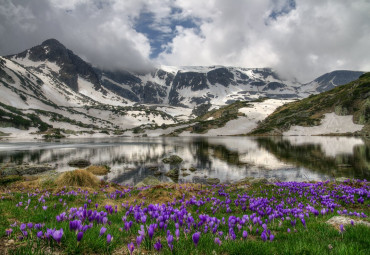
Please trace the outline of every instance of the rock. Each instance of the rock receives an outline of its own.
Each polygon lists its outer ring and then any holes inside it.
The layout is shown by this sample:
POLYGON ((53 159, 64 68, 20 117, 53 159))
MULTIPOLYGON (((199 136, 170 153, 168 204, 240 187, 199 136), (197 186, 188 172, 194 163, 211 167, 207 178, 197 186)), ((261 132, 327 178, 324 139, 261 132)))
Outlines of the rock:
POLYGON ((265 184, 269 181, 265 178, 255 178, 249 181, 251 182, 249 183, 254 184, 265 184))
POLYGON ((220 180, 217 178, 208 178, 207 180, 206 178, 206 183, 210 185, 215 185, 220 183, 220 180))
POLYGON ((193 183, 203 184, 207 184, 207 179, 197 176, 194 176, 192 179, 193 183))
POLYGON ((178 178, 179 176, 179 171, 176 169, 172 169, 168 171, 165 175, 172 178, 178 178))
POLYGON ((6 176, 13 175, 17 175, 21 176, 26 175, 31 175, 38 174, 44 172, 49 171, 53 169, 52 166, 48 165, 49 164, 39 165, 30 165, 26 164, 28 165, 11 165, 4 167, 1 173, 1 175, 6 176))
POLYGON ((185 172, 186 173, 184 173, 181 175, 185 177, 188 176, 191 174, 185 172))
POLYGON ((336 178, 335 181, 340 183, 344 183, 345 182, 350 181, 350 178, 346 177, 339 177, 341 178, 336 178))
POLYGON ((183 160, 182 158, 176 155, 172 155, 168 158, 164 158, 162 161, 163 163, 168 164, 178 164, 182 162, 183 160))
POLYGON ((346 225, 350 225, 351 223, 352 220, 354 224, 354 225, 359 224, 363 224, 368 227, 370 227, 370 223, 365 221, 352 219, 348 217, 342 216, 335 216, 331 218, 326 222, 326 223, 337 227, 341 225, 345 226, 346 225))
POLYGON ((147 176, 144 180, 136 184, 135 187, 136 187, 153 186, 161 184, 161 181, 156 178, 157 177, 151 176, 147 176))
POLYGON ((267 182, 269 183, 273 183, 280 182, 280 180, 279 179, 274 177, 269 177, 271 178, 267 178, 267 182))
POLYGON ((244 178, 237 182, 237 183, 241 184, 241 183, 258 184, 265 184, 269 182, 273 182, 278 179, 273 178, 269 178, 270 180, 271 181, 267 180, 269 179, 263 178, 246 177, 244 178))
POLYGON ((88 166, 91 165, 91 162, 87 160, 83 159, 73 159, 75 160, 70 160, 68 163, 69 166, 74 167, 78 167, 83 168, 88 166))
POLYGON ((148 186, 149 185, 146 185, 142 182, 140 182, 136 184, 135 187, 140 188, 148 186))
POLYGON ((158 170, 158 166, 147 166, 147 169, 151 171, 157 171, 158 170))
POLYGON ((189 171, 194 172, 197 170, 195 167, 191 167, 190 166, 189 171))
POLYGON ((181 168, 181 171, 186 171, 188 169, 184 168, 181 168))
POLYGON ((162 172, 158 170, 159 171, 155 171, 154 174, 155 176, 159 176, 162 175, 162 172))

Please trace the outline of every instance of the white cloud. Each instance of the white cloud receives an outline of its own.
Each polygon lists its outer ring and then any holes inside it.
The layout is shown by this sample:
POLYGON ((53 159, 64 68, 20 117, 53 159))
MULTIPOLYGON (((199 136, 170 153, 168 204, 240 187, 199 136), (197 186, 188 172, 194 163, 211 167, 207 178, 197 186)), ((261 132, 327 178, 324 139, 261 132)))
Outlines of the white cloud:
POLYGON ((254 1, 224 1, 220 0, 208 1, 187 0, 189 1, 179 1, 178 5, 186 9, 186 15, 194 15, 203 21, 199 33, 192 29, 178 29, 178 34, 167 46, 167 50, 158 57, 158 62, 174 65, 182 64, 189 65, 210 65, 214 64, 235 65, 250 67, 272 67, 287 76, 295 76, 302 81, 309 81, 322 74, 337 69, 370 70, 370 52, 367 45, 370 39, 370 20, 370 3, 366 1, 347 1, 341 0, 313 1, 297 0, 296 8, 285 14, 269 20, 268 18, 272 11, 278 12, 287 2, 262 0, 254 1))
POLYGON ((191 20, 199 26, 192 28, 177 27, 174 38, 162 45, 165 50, 154 61, 160 64, 179 65, 225 65, 251 67, 273 67, 284 75, 297 77, 300 81, 309 81, 326 72, 337 69, 370 70, 370 53, 368 46, 370 39, 370 2, 366 0, 349 1, 345 0, 296 0, 293 6, 286 0, 234 0, 230 1, 220 0, 201 1, 197 0, 68 0, 62 1, 56 0, 2 0, 0 7, 0 54, 4 55, 18 52, 38 44, 49 38, 56 38, 79 55, 96 65, 107 68, 122 68, 136 70, 148 69, 153 64, 150 55, 152 50, 150 44, 155 39, 135 31, 135 25, 142 12, 150 12, 155 16, 149 28, 163 32, 160 36, 165 38, 172 33, 171 22, 175 20, 191 20), (174 8, 179 11, 173 12, 174 8))

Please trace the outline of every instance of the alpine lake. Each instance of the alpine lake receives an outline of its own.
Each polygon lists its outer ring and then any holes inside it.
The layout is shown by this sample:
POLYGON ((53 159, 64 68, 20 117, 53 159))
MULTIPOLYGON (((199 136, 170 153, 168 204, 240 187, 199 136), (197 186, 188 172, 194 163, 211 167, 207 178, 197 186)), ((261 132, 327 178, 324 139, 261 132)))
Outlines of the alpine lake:
POLYGON ((274 178, 280 181, 309 181, 330 180, 342 177, 361 179, 370 179, 370 139, 354 137, 335 137, 303 136, 279 137, 223 137, 157 137, 129 138, 69 139, 54 141, 34 141, 4 140, 0 141, 0 167, 5 168, 13 165, 48 165, 58 172, 69 171, 77 168, 68 166, 68 162, 75 159, 86 159, 93 165, 104 165, 109 166, 110 172, 101 178, 107 181, 133 185, 141 181, 146 177, 155 174, 160 181, 184 183, 195 182, 201 179, 217 178, 223 183, 233 183, 246 177, 261 178, 274 178), (178 155, 184 160, 178 164, 166 164, 161 160, 172 155, 178 155), (179 174, 178 178, 172 179, 164 174, 172 169, 176 169, 179 174))

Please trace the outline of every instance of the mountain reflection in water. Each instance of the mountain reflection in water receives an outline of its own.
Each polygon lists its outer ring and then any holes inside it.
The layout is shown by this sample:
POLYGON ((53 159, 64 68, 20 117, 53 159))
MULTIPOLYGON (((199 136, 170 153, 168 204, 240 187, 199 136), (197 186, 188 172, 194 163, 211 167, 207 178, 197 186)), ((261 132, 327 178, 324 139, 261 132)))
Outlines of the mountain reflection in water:
MULTIPOLYGON (((365 139, 349 137, 206 137, 159 137, 155 138, 124 138, 63 140, 59 142, 26 142, 12 141, 0 143, 0 164, 11 163, 21 164, 26 163, 35 164, 52 163, 58 171, 66 171, 74 169, 67 164, 70 159, 83 158, 90 160, 92 164, 111 166, 111 172, 104 179, 124 184, 135 184, 153 173, 150 167, 156 167, 163 173, 173 168, 183 169, 193 167, 198 169, 194 172, 180 170, 179 182, 191 182, 194 176, 213 178, 219 178, 222 182, 235 181, 248 176, 255 177, 274 177, 283 181, 304 180, 322 180, 344 176, 362 179, 369 179, 370 171, 370 141, 365 139), (184 160, 181 165, 173 166, 162 163, 162 159, 173 154, 178 154, 184 160), (191 174, 184 178, 181 173, 191 174)), ((166 182, 171 180, 162 174, 159 178, 166 182)))

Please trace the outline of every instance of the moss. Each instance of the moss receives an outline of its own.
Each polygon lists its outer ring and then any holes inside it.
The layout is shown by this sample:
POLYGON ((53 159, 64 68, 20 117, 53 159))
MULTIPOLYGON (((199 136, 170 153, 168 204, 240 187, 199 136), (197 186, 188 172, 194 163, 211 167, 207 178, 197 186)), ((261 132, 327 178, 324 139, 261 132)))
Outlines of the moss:
POLYGON ((1 177, 0 180, 0 185, 7 185, 11 183, 23 180, 23 177, 16 175, 11 175, 9 176, 1 177))

